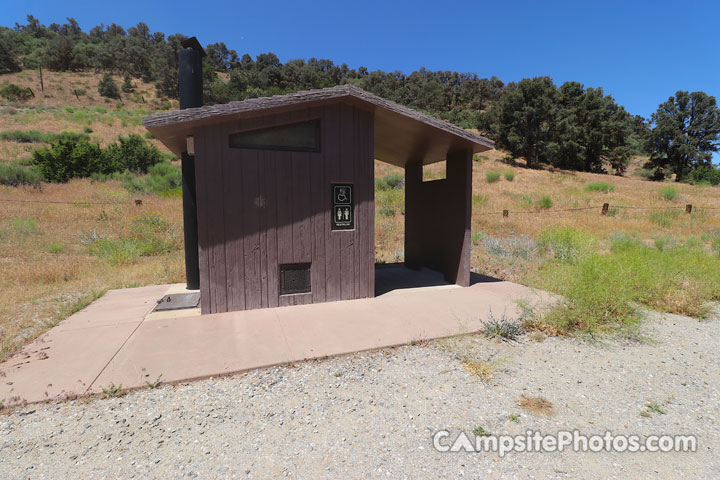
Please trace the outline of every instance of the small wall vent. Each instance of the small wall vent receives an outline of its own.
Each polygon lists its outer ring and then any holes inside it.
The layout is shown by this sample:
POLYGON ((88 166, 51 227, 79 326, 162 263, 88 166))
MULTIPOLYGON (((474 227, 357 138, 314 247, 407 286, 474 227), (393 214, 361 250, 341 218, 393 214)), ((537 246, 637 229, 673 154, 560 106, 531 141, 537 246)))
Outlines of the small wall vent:
POLYGON ((311 292, 311 276, 310 269, 311 265, 306 263, 307 264, 290 264, 280 265, 280 294, 283 295, 305 293, 311 292))

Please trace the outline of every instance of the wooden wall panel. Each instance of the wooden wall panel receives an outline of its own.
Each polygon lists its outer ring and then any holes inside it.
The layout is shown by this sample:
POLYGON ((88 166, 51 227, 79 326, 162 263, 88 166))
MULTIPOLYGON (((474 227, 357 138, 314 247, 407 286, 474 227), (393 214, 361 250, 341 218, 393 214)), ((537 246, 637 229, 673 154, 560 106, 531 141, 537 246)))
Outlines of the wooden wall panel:
POLYGON ((447 281, 463 286, 469 286, 470 270, 470 235, 471 203, 472 151, 456 151, 447 154, 447 179, 422 182, 422 165, 418 162, 406 165, 405 260, 406 265, 413 268, 427 267, 444 273, 447 281))
POLYGON ((227 285, 225 249, 225 230, 224 223, 225 201, 222 188, 218 188, 218 180, 224 178, 223 166, 225 162, 223 161, 221 137, 217 131, 209 131, 207 167, 212 176, 208 180, 205 198, 208 204, 206 210, 209 226, 209 274, 211 289, 210 300, 212 312, 227 312, 227 285))
MULTIPOLYGON (((197 204, 198 226, 198 240, 200 281, 201 307, 201 313, 211 313, 210 302, 209 257, 209 222, 207 210, 208 206, 207 198, 208 184, 211 173, 208 168, 196 168, 196 197, 203 200, 197 204)), ((207 158, 210 138, 205 134, 197 134, 195 140, 196 154, 196 158, 207 158)))
MULTIPOLYGON (((246 308, 245 291, 245 285, 246 279, 243 235, 244 237, 243 223, 238 220, 244 217, 245 206, 242 201, 241 190, 237 187, 237 183, 242 183, 245 177, 237 155, 230 151, 229 161, 224 163, 222 182, 224 209, 225 256, 226 262, 227 286, 227 310, 242 310, 246 308)), ((218 245, 213 248, 220 248, 218 245)))
MULTIPOLYGON (((354 166, 356 157, 355 144, 356 131, 355 120, 355 109, 348 105, 340 104, 340 173, 338 181, 344 183, 355 183, 354 166)), ((341 287, 341 299, 345 300, 354 298, 355 271, 354 244, 355 231, 340 230, 330 233, 340 237, 340 265, 341 287)), ((353 195, 356 195, 357 188, 353 188, 353 195)), ((357 224, 355 230, 359 230, 357 224)))
MULTIPOLYGON (((323 138, 325 174, 325 199, 326 217, 330 224, 331 192, 331 184, 340 181, 340 165, 341 161, 340 138, 340 105, 335 104, 325 107, 324 112, 323 131, 323 138)), ((340 236, 333 232, 328 223, 328 227, 325 231, 325 239, 326 247, 325 251, 326 279, 326 301, 341 300, 341 249, 340 236)))
POLYGON ((374 241, 373 114, 349 105, 335 104, 274 115, 236 120, 196 132, 196 170, 198 177, 198 210, 201 271, 201 300, 203 313, 300 304, 374 296, 374 241), (295 152, 228 148, 228 135, 238 131, 305 120, 321 118, 321 152, 295 152), (355 229, 351 231, 331 231, 331 183, 353 183, 355 200, 355 229), (281 264, 310 263, 312 288, 309 294, 279 295, 279 269, 281 264))

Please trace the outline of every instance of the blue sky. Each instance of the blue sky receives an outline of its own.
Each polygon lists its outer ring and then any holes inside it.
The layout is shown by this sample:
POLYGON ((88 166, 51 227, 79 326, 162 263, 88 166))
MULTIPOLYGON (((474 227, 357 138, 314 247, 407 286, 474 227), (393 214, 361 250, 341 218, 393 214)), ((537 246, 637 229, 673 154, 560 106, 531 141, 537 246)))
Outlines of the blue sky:
POLYGON ((36 0, 1 0, 0 24, 10 26, 22 21, 29 12, 45 24, 65 22, 65 17, 74 17, 85 31, 98 24, 118 23, 126 28, 144 20, 154 32, 195 34, 203 44, 223 41, 240 54, 273 51, 284 61, 295 58, 325 58, 354 67, 410 72, 420 67, 476 73, 488 77, 495 75, 507 82, 527 77, 549 75, 559 84, 572 79, 589 86, 601 86, 632 113, 647 117, 676 90, 702 90, 720 99, 720 4, 717 0, 651 1, 544 1, 440 2, 436 0, 347 2, 343 0, 306 2, 275 0, 254 1, 185 1, 124 0, 119 2, 36 0))

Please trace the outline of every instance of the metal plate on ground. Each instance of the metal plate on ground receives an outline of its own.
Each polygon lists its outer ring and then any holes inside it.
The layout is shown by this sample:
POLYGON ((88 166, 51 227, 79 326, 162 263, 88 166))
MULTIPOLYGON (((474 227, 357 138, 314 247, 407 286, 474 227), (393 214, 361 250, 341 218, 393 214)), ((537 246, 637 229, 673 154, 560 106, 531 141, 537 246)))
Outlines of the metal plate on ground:
POLYGON ((198 307, 200 299, 200 292, 195 292, 193 293, 185 293, 169 294, 164 296, 157 302, 158 304, 153 311, 164 311, 195 308, 198 307))

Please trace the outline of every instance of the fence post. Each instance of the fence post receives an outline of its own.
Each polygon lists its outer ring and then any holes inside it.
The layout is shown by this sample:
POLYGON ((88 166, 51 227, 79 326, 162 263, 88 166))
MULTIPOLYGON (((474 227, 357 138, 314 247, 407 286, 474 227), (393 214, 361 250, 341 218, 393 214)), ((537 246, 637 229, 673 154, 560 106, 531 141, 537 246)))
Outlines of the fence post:
POLYGON ((509 217, 509 211, 505 209, 504 209, 502 213, 503 218, 505 218, 509 217))
POLYGON ((687 204, 685 209, 685 213, 687 214, 691 214, 692 212, 693 207, 692 204, 687 204))
POLYGON ((601 214, 602 215, 607 215, 608 213, 609 207, 609 203, 604 203, 602 207, 601 214))

